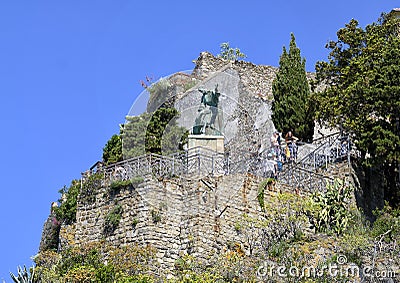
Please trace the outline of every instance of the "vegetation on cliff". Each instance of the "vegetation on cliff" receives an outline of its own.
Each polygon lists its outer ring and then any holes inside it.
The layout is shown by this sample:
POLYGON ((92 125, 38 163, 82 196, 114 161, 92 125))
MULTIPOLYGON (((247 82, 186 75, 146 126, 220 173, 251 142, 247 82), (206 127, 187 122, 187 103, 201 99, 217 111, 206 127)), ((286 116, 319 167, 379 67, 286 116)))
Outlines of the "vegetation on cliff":
POLYGON ((96 242, 67 247, 59 252, 48 250, 37 255, 34 260, 36 265, 32 282, 191 282, 258 282, 263 279, 272 282, 340 282, 345 279, 357 278, 356 275, 339 274, 332 276, 323 266, 340 266, 341 268, 370 266, 373 271, 381 270, 392 271, 391 266, 400 265, 400 249, 396 242, 400 240, 400 211, 387 206, 382 210, 376 211, 377 219, 371 228, 370 224, 349 200, 347 193, 350 188, 339 181, 331 188, 331 192, 323 196, 301 196, 295 193, 283 192, 275 192, 274 185, 267 181, 262 183, 269 188, 264 191, 269 193, 268 202, 264 203, 259 217, 253 218, 244 212, 232 229, 245 240, 241 242, 229 241, 223 243, 221 251, 210 254, 207 260, 200 260, 193 254, 183 252, 175 262, 172 270, 167 271, 162 269, 156 257, 156 250, 150 246, 131 245, 119 247, 100 239, 96 242), (311 272, 322 272, 303 276, 295 276, 305 267, 312 267, 311 272), (277 273, 278 266, 283 273, 277 273), (346 229, 341 229, 346 222, 346 229), (339 230, 342 236, 337 236, 339 230))
POLYGON ((121 127, 120 134, 112 136, 103 149, 103 161, 107 165, 133 157, 142 155, 146 153, 167 154, 181 150, 187 141, 188 131, 182 127, 180 127, 176 124, 176 120, 179 114, 176 109, 162 107, 151 113, 144 113, 138 116, 126 116, 127 122, 121 127))

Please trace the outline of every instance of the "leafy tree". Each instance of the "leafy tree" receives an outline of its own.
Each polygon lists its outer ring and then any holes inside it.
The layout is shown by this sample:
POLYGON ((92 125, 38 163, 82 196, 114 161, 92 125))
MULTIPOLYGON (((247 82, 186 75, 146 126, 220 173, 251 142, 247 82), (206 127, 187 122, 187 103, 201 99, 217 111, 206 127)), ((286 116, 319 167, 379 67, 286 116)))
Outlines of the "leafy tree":
POLYGON ((305 68, 305 59, 300 57, 300 49, 296 46, 295 37, 291 33, 291 38, 289 52, 283 46, 283 52, 280 58, 279 66, 279 70, 273 82, 272 88, 274 100, 272 104, 272 110, 273 112, 272 119, 275 126, 281 132, 286 133, 290 130, 296 136, 305 141, 311 141, 313 136, 314 128, 314 111, 310 99, 310 88, 307 80, 305 68))
POLYGON ((104 148, 103 149, 103 162, 107 165, 121 161, 122 161, 122 141, 120 135, 119 135, 114 134, 107 142, 104 148))
POLYGON ((187 142, 188 131, 184 127, 179 127, 176 123, 176 119, 178 116, 178 112, 175 108, 167 107, 161 107, 152 113, 145 113, 139 116, 133 117, 127 117, 128 123, 124 124, 122 137, 123 139, 123 147, 124 157, 128 158, 150 152, 151 153, 166 154, 183 149, 183 145, 187 142))
POLYGON ((127 122, 122 126, 122 135, 123 155, 125 159, 130 158, 135 156, 139 156, 145 154, 145 140, 146 136, 147 126, 151 117, 151 113, 144 113, 138 116, 127 116, 126 118, 127 122))
POLYGON ((55 213, 57 220, 65 224, 71 224, 76 222, 77 200, 78 196, 80 192, 81 185, 80 180, 73 180, 69 188, 65 186, 58 192, 63 196, 59 200, 60 206, 55 208, 55 213))
POLYGON ((247 57, 244 53, 241 52, 239 48, 231 48, 228 41, 220 44, 220 51, 221 53, 217 55, 219 57, 228 60, 236 60, 243 59, 247 57))
POLYGON ((159 108, 165 106, 163 107, 167 107, 172 105, 168 105, 170 101, 168 99, 174 97, 176 89, 176 86, 169 81, 171 80, 164 78, 162 78, 157 82, 148 87, 147 90, 148 90, 150 95, 149 100, 147 106, 147 112, 151 113, 155 111, 159 108))
POLYGON ((327 62, 316 62, 317 82, 326 84, 327 88, 316 96, 319 105, 318 118, 329 123, 334 126, 340 125, 347 132, 353 135, 353 140, 361 154, 363 164, 367 166, 379 166, 386 177, 386 197, 397 203, 400 199, 399 190, 399 178, 398 169, 400 158, 400 50, 399 20, 383 14, 377 22, 367 25, 365 29, 361 28, 356 20, 352 20, 337 32, 338 41, 332 41, 327 44, 326 48, 330 50, 327 62))
POLYGON ((179 113, 175 108, 158 108, 154 113, 150 120, 147 128, 146 137, 146 151, 154 153, 163 154, 170 153, 174 151, 181 150, 183 145, 187 130, 183 128, 176 125, 176 119, 179 113), (172 150, 175 148, 177 150, 172 150))

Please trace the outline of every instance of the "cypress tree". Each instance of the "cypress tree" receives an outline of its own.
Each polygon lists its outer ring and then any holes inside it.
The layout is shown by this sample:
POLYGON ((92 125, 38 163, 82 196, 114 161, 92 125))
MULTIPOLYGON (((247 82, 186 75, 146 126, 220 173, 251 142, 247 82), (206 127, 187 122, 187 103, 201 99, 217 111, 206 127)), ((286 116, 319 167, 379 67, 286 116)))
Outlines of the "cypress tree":
POLYGON ((290 131, 299 138, 304 141, 311 142, 314 130, 314 112, 311 103, 309 103, 310 95, 310 88, 307 80, 305 68, 305 59, 300 57, 300 49, 296 46, 295 37, 291 33, 291 38, 289 52, 283 46, 283 52, 280 58, 279 69, 273 82, 272 88, 274 100, 272 104, 272 120, 277 130, 286 133, 290 131))

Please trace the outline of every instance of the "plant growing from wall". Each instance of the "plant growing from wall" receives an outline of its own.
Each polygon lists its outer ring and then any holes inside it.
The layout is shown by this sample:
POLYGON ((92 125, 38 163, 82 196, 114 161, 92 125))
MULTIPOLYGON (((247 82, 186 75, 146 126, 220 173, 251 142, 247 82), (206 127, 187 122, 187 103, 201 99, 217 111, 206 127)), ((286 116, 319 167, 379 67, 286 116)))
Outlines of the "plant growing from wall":
POLYGON ((133 229, 135 229, 137 225, 139 222, 140 221, 136 218, 135 217, 132 221, 132 225, 133 229))
POLYGON ((265 194, 265 190, 269 187, 273 186, 275 183, 275 179, 271 178, 266 178, 268 179, 264 179, 259 185, 258 188, 258 192, 257 197, 260 207, 263 212, 265 211, 265 204, 264 200, 265 194))
POLYGON ((162 218, 161 217, 161 212, 157 209, 151 209, 150 212, 153 223, 157 224, 157 223, 161 222, 162 218))
POLYGON ((85 179, 82 183, 82 187, 79 196, 79 200, 83 203, 87 204, 91 204, 95 202, 96 198, 96 194, 99 189, 103 186, 104 180, 104 175, 100 172, 96 172, 96 173, 91 175, 85 179))
POLYGON ((130 181, 134 187, 138 186, 140 183, 144 182, 144 178, 141 176, 137 176, 132 178, 131 177, 130 181))
POLYGON ((123 189, 127 188, 132 185, 131 181, 129 180, 118 180, 111 183, 108 191, 110 196, 113 196, 119 193, 121 189, 123 189))
POLYGON ((104 228, 104 232, 107 236, 108 235, 114 232, 116 228, 117 228, 122 217, 123 209, 121 204, 117 204, 109 211, 105 218, 104 228))
POLYGON ((76 222, 77 201, 79 193, 81 188, 81 184, 80 180, 73 180, 69 188, 65 186, 59 191, 62 197, 58 200, 61 206, 54 208, 54 212, 56 216, 57 220, 64 224, 68 225, 76 222))
POLYGON ((165 202, 161 202, 160 204, 159 202, 159 206, 158 208, 154 208, 150 210, 150 213, 153 223, 157 224, 158 223, 162 221, 162 212, 167 210, 168 208, 166 203, 165 202))
MULTIPOLYGON (((120 192, 121 190, 129 188, 136 187, 145 180, 142 178, 144 177, 138 176, 128 180, 119 180, 113 181, 110 185, 108 189, 108 197, 112 198, 120 192)), ((104 196, 107 197, 107 194, 104 196)))
POLYGON ((219 54, 216 56, 227 60, 238 60, 243 59, 247 57, 244 53, 241 52, 239 48, 231 48, 229 42, 225 42, 220 44, 220 54, 219 54))

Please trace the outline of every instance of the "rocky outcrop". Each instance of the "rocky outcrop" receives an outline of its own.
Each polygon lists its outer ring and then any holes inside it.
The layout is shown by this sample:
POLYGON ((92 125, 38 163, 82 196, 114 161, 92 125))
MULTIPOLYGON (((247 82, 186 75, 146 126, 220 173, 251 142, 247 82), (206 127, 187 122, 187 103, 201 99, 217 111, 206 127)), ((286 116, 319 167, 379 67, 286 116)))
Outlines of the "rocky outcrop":
POLYGON ((40 240, 39 252, 49 250, 57 250, 59 245, 59 236, 61 224, 57 219, 52 204, 51 212, 43 227, 41 241, 40 240))

